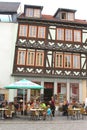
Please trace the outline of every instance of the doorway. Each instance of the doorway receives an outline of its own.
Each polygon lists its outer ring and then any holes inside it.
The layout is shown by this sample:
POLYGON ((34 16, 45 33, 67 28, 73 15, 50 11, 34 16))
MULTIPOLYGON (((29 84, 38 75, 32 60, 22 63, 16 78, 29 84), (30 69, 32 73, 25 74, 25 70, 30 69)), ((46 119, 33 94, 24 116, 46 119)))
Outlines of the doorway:
POLYGON ((45 87, 44 92, 44 99, 46 102, 50 101, 52 96, 53 96, 54 89, 54 85, 53 87, 54 83, 50 83, 46 82, 44 84, 45 87))
POLYGON ((50 101, 52 96, 53 96, 53 89, 51 88, 52 89, 46 88, 44 90, 44 100, 46 101, 50 101))

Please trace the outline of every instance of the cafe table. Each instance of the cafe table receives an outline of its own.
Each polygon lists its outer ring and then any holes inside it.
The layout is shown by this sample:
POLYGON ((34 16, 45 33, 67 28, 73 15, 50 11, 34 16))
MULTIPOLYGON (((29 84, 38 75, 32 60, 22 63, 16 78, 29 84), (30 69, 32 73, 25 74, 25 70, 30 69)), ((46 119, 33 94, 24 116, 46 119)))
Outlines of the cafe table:
POLYGON ((77 119, 77 121, 80 117, 80 114, 81 108, 69 108, 68 111, 68 113, 72 113, 71 118, 73 119, 77 119))
POLYGON ((40 113, 43 112, 44 109, 40 108, 31 108, 30 110, 31 116, 33 119, 37 119, 36 118, 40 119, 40 113))

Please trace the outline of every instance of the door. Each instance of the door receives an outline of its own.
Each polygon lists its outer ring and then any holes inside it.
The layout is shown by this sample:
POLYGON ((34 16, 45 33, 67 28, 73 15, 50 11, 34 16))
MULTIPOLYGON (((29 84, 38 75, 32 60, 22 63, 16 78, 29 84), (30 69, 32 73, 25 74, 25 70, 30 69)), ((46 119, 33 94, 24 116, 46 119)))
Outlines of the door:
POLYGON ((53 87, 54 89, 53 85, 55 84, 46 82, 44 85, 45 86, 44 93, 44 100, 48 102, 49 100, 50 102, 52 95, 53 97, 53 91, 54 91, 53 87))

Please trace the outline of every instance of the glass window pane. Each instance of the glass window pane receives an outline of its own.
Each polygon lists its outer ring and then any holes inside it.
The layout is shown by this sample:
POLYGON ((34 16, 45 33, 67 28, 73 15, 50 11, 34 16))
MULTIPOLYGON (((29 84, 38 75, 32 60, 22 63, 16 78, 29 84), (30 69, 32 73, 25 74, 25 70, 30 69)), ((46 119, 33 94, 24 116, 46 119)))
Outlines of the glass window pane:
POLYGON ((20 65, 25 65, 25 61, 26 51, 24 50, 18 50, 17 60, 17 64, 20 65))
POLYGON ((81 42, 81 31, 75 30, 74 31, 74 41, 77 42, 81 42))
POLYGON ((19 36, 27 37, 27 25, 20 25, 19 30, 19 36))
POLYGON ((80 69, 80 55, 73 55, 73 68, 76 69, 76 68, 80 69))
POLYGON ((34 13, 33 9, 29 8, 27 8, 26 11, 26 16, 29 17, 33 17, 33 11, 34 13))
POLYGON ((58 28, 57 31, 57 40, 64 40, 64 29, 58 28))
POLYGON ((27 53, 27 65, 33 65, 34 67, 35 56, 35 52, 31 50, 28 50, 27 53))
POLYGON ((44 62, 44 55, 43 51, 41 52, 42 51, 37 51, 36 54, 36 66, 43 66, 44 62))
POLYGON ((71 68, 71 55, 69 54, 65 54, 64 57, 64 67, 67 68, 71 68))
POLYGON ((37 31, 37 27, 35 26, 29 26, 29 37, 36 37, 37 31))
POLYGON ((55 60, 55 67, 63 67, 63 54, 56 53, 55 60))
POLYGON ((72 30, 68 29, 65 29, 65 41, 72 41, 72 30))
POLYGON ((34 9, 34 17, 39 17, 40 19, 40 9, 34 9))
POLYGON ((46 28, 44 27, 38 27, 38 38, 45 38, 45 32, 46 28))

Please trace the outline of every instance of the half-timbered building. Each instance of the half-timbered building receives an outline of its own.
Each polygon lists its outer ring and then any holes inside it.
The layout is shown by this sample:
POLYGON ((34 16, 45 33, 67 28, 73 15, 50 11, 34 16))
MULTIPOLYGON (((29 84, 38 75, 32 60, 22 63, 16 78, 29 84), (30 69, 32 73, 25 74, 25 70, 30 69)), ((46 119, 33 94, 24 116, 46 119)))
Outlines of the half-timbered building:
MULTIPOLYGON (((6 78, 2 80, 2 77, 0 77, 2 85, 0 83, 0 87, 6 85, 6 81, 10 83, 10 82, 14 82, 23 78, 25 78, 41 85, 44 86, 44 89, 38 90, 26 90, 26 99, 28 100, 33 96, 40 96, 40 97, 45 99, 46 100, 50 100, 51 96, 56 96, 54 97, 58 99, 58 103, 66 99, 70 101, 72 97, 81 102, 87 97, 87 22, 86 20, 76 19, 75 15, 77 10, 71 9, 59 8, 53 16, 52 15, 42 14, 43 8, 42 6, 28 5, 24 5, 24 12, 20 15, 15 15, 16 12, 10 12, 12 17, 10 23, 15 22, 13 24, 17 26, 10 30, 10 27, 8 30, 9 33, 6 35, 10 36, 10 41, 8 38, 8 42, 5 41, 4 43, 11 43, 6 46, 7 53, 4 53, 3 56, 8 57, 7 52, 9 54, 9 58, 4 61, 4 62, 8 60, 8 64, 6 66, 6 70, 7 74, 3 73, 5 71, 3 67, 3 65, 1 65, 1 69, 0 71, 6 78), (7 47, 8 45, 11 47, 12 45, 12 49, 7 47), (12 35, 8 35, 11 31, 12 35), (16 41, 12 42, 16 37, 16 41), (16 22, 16 18, 17 16, 17 20, 16 22), (16 31, 17 29, 17 33, 16 35, 16 31), (11 69, 13 66, 13 70, 11 69), (4 83, 5 80, 5 85, 4 83)), ((23 95, 22 90, 15 90, 15 94, 11 93, 11 90, 9 93, 9 99, 16 97, 14 96, 20 97, 23 95)), ((12 11, 12 8, 16 10, 17 11, 19 4, 17 5, 16 3, 15 7, 11 5, 11 11, 12 11)), ((4 31, 2 28, 2 24, 8 24, 0 22, 0 28, 4 31)), ((8 11, 10 9, 9 7, 7 11, 3 11, 3 12, 8 14, 8 11)), ((1 14, 3 8, 0 6, 1 11, 0 12, 1 14)), ((0 43, 3 43, 1 39, 0 43)))
POLYGON ((30 96, 34 95, 35 96, 39 94, 43 96, 44 98, 48 100, 53 95, 57 96, 59 102, 65 99, 63 98, 65 98, 69 101, 73 97, 80 101, 84 101, 83 100, 86 96, 86 91, 87 65, 87 21, 83 20, 79 20, 75 18, 75 16, 76 10, 70 9, 59 8, 54 15, 55 16, 47 15, 43 15, 42 12, 43 7, 39 6, 25 5, 24 8, 24 13, 19 16, 18 19, 18 30, 17 39, 15 47, 15 53, 13 71, 12 76, 17 77, 25 77, 35 82, 44 86, 44 90, 39 91, 33 90, 28 90, 27 95, 29 92, 30 96))

